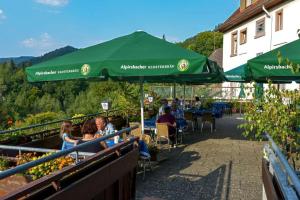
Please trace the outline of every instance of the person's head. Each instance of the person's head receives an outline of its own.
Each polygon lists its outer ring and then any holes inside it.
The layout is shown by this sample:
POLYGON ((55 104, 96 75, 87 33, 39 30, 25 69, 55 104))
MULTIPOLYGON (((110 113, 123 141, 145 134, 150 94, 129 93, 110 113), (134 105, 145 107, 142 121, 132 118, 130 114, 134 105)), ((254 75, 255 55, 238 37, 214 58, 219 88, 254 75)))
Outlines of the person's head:
POLYGON ((165 106, 164 109, 164 114, 169 114, 171 112, 171 108, 169 106, 165 106))
POLYGON ((167 99, 161 99, 161 104, 163 105, 167 105, 168 103, 167 99))
POLYGON ((171 110, 176 110, 177 108, 177 106, 176 102, 173 102, 171 106, 171 110))
POLYGON ((63 121, 63 124, 62 122, 60 131, 61 135, 65 133, 69 133, 70 134, 72 130, 72 122, 70 121, 63 121))
POLYGON ((195 98, 196 101, 200 101, 200 99, 197 95, 195 98))
POLYGON ((101 131, 99 130, 104 130, 107 124, 107 119, 104 117, 97 117, 95 120, 96 125, 98 130, 101 131))
POLYGON ((91 134, 94 135, 98 130, 94 119, 90 119, 86 121, 85 121, 82 127, 82 133, 83 135, 87 134, 91 134))

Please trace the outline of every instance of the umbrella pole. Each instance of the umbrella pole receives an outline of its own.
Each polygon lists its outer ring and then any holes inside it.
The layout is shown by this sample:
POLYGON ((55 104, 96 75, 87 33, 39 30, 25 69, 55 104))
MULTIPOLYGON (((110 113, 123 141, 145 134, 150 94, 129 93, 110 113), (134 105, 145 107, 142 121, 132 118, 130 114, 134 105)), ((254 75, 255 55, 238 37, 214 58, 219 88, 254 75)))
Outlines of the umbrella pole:
POLYGON ((185 102, 186 92, 186 88, 184 83, 183 88, 183 109, 185 109, 185 102))
POLYGON ((144 133, 144 88, 143 81, 141 81, 140 84, 140 104, 141 108, 140 106, 141 112, 141 130, 143 135, 144 133))
POLYGON ((176 84, 174 82, 173 86, 174 90, 173 88, 173 99, 177 98, 176 97, 176 84))

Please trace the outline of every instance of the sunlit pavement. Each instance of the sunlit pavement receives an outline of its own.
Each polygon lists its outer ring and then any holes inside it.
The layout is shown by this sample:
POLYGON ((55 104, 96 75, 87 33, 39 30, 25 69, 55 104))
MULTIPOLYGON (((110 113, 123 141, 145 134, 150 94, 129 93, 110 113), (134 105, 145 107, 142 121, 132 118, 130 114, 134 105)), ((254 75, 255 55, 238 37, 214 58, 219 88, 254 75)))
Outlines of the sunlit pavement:
POLYGON ((198 199, 245 199, 249 200, 262 198, 261 163, 263 142, 248 141, 243 138, 241 134, 241 130, 237 129, 237 125, 243 122, 238 114, 232 116, 226 116, 221 119, 217 119, 216 125, 217 129, 216 132, 210 133, 210 128, 207 126, 201 134, 199 130, 193 134, 186 135, 184 141, 185 145, 180 146, 165 155, 168 159, 155 166, 152 172, 147 172, 144 182, 140 174, 137 178, 137 191, 136 195, 137 199, 149 200, 160 199, 164 200, 173 199, 185 199, 189 200, 198 199))

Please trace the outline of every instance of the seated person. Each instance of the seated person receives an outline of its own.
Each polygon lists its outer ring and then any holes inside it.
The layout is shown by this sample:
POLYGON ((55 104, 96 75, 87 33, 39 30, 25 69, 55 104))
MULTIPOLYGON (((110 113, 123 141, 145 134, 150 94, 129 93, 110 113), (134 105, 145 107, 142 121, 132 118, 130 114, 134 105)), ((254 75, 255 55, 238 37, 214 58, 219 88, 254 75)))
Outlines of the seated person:
MULTIPOLYGON (((88 120, 83 124, 82 131, 83 136, 81 140, 79 140, 78 145, 83 143, 91 141, 98 137, 96 135, 97 130, 98 130, 94 119, 90 119, 92 120, 88 120)), ((82 149, 79 150, 83 152, 88 152, 95 153, 107 148, 106 143, 104 142, 99 143, 95 143, 88 146, 82 149)))
POLYGON ((115 133, 115 130, 112 124, 109 122, 108 121, 105 117, 97 117, 95 120, 97 128, 97 133, 95 134, 99 134, 103 136, 104 136, 115 133))
POLYGON ((60 134, 63 140, 63 142, 61 150, 64 150, 69 149, 75 146, 78 142, 78 140, 74 140, 72 137, 71 133, 72 129, 72 122, 70 121, 64 121, 61 126, 60 134))
POLYGON ((194 107, 198 109, 200 108, 202 104, 201 103, 200 98, 197 96, 196 95, 195 100, 194 107))
POLYGON ((177 119, 181 119, 185 116, 183 116, 184 114, 182 110, 178 109, 178 108, 177 104, 173 103, 172 102, 171 110, 171 114, 177 119))
POLYGON ((168 100, 166 99, 161 99, 161 107, 159 108, 158 117, 157 115, 158 118, 162 115, 164 114, 164 109, 167 105, 168 107, 168 100))
POLYGON ((176 126, 176 121, 175 117, 171 114, 171 108, 168 106, 167 105, 164 109, 164 114, 158 118, 157 123, 167 123, 168 126, 169 136, 170 141, 171 139, 172 145, 175 145, 176 126))

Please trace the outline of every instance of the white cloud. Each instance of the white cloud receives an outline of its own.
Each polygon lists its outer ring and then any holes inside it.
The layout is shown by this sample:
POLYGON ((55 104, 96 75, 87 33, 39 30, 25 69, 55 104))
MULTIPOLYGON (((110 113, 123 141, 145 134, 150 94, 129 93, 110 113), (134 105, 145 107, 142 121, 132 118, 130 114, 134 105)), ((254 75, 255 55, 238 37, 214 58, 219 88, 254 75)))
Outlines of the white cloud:
POLYGON ((34 38, 35 37, 28 38, 24 40, 21 42, 22 46, 35 50, 38 54, 41 54, 52 50, 56 48, 62 44, 57 43, 50 34, 46 33, 44 33, 39 36, 34 38))
POLYGON ((60 6, 64 6, 68 4, 69 2, 69 0, 35 0, 36 2, 42 4, 46 5, 59 7, 60 6))
POLYGON ((0 20, 2 20, 6 19, 6 17, 3 10, 1 8, 0 11, 0 20))

